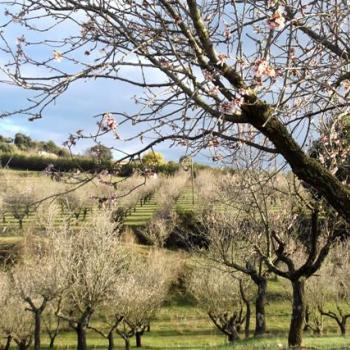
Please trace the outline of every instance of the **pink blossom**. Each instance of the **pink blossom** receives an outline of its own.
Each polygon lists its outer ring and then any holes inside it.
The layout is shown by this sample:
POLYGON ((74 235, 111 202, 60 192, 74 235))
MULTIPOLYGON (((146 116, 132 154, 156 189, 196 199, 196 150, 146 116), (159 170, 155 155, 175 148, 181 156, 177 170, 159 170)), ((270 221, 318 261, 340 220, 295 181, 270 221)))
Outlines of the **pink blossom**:
POLYGON ((168 69, 173 69, 173 64, 171 62, 164 59, 163 59, 159 61, 161 68, 168 69))
POLYGON ((255 63, 254 68, 256 77, 260 77, 266 74, 266 71, 269 66, 268 62, 264 59, 258 59, 255 63))
POLYGON ((270 29, 277 30, 281 30, 284 28, 285 24, 285 19, 280 9, 277 9, 273 14, 268 20, 268 24, 270 28, 270 29))
POLYGON ((115 131, 117 128, 117 123, 113 117, 110 113, 105 113, 102 120, 102 127, 104 131, 115 131))
POLYGON ((223 66, 226 62, 228 58, 229 57, 225 54, 222 53, 218 54, 218 58, 217 63, 219 66, 223 66))
POLYGON ((215 95, 215 96, 219 94, 220 93, 220 89, 216 86, 215 85, 208 88, 208 93, 211 95, 215 95))
POLYGON ((62 61, 63 57, 62 53, 60 52, 55 50, 53 53, 53 57, 55 61, 60 62, 62 61))
POLYGON ((213 73, 207 70, 203 70, 202 73, 204 77, 204 79, 210 82, 214 80, 214 76, 213 73))
POLYGON ((349 91, 350 89, 350 80, 346 79, 347 80, 343 80, 341 84, 346 91, 349 91))
POLYGON ((241 107, 244 102, 244 98, 242 97, 237 97, 232 100, 228 102, 225 102, 221 103, 220 108, 220 112, 224 114, 240 114, 241 112, 241 107))
POLYGON ((276 70, 272 67, 270 65, 266 59, 261 58, 256 61, 254 66, 255 76, 255 77, 257 81, 261 81, 261 78, 264 76, 271 77, 269 78, 274 78, 278 75, 277 74, 276 70))

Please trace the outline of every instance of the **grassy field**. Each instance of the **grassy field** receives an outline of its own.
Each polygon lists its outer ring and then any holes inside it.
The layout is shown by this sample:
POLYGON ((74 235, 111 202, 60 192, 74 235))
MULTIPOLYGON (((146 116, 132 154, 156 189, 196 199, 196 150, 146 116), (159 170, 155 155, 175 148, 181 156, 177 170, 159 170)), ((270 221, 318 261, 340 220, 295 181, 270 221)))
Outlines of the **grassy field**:
MULTIPOLYGON (((289 326, 291 305, 290 300, 290 291, 288 285, 279 280, 270 280, 268 286, 268 303, 266 307, 268 332, 266 336, 258 339, 252 337, 238 341, 235 345, 228 344, 225 337, 213 326, 205 312, 198 308, 194 301, 188 295, 182 295, 179 291, 175 291, 170 295, 166 304, 151 324, 151 331, 143 336, 143 349, 212 349, 222 350, 227 349, 248 350, 269 349, 274 350, 287 348, 287 331, 289 326)), ((322 337, 314 336, 310 333, 305 334, 304 344, 306 348, 319 349, 350 349, 350 337, 342 337, 337 335, 338 329, 335 322, 325 319, 325 331, 322 337)), ((136 227, 146 224, 158 209, 155 199, 151 198, 145 205, 137 204, 134 210, 127 216, 125 224, 130 227, 136 227)), ((6 213, 5 222, 0 223, 0 229, 3 233, 0 237, 0 244, 4 247, 13 246, 19 242, 21 233, 15 219, 6 213)), ((192 201, 192 186, 186 185, 173 208, 175 210, 186 212, 194 209, 200 205, 196 192, 194 199, 194 207, 192 201)), ((74 349, 76 343, 75 332, 66 330, 57 337, 56 346, 60 349, 74 349)), ((107 341, 92 331, 88 331, 88 344, 90 349, 106 349, 107 341)), ((33 222, 35 216, 31 215, 24 221, 24 228, 33 222)), ((116 335, 115 339, 117 348, 123 348, 123 341, 116 335)), ((48 338, 43 335, 43 347, 48 346, 48 338)), ((88 215, 92 216, 98 209, 95 207, 90 210, 88 215)), ((38 180, 38 175, 30 173, 26 175, 38 180)), ((251 325, 252 334, 255 320, 252 316, 251 325)), ((62 215, 57 219, 62 221, 68 219, 62 215)), ((132 340, 132 344, 134 347, 136 341, 132 340)))
MULTIPOLYGON (((269 288, 269 303, 267 307, 268 334, 264 337, 256 339, 252 337, 246 340, 242 339, 234 345, 228 344, 224 336, 215 329, 204 312, 196 307, 192 300, 185 296, 175 293, 151 324, 151 331, 143 336, 143 349, 179 349, 186 350, 213 349, 222 350, 226 349, 247 350, 275 350, 287 348, 287 332, 289 321, 289 313, 290 305, 288 299, 288 291, 280 281, 270 281, 269 288)), ((350 349, 350 337, 341 337, 336 334, 337 330, 334 324, 326 321, 326 333, 321 338, 306 332, 304 346, 311 349, 350 349)), ((57 347, 61 349, 74 348, 75 336, 74 332, 64 332, 57 339, 57 347)), ((88 344, 90 349, 106 349, 107 341, 89 330, 88 337, 88 344)), ((117 349, 123 348, 123 342, 116 336, 116 343, 117 349)), ((254 319, 252 319, 251 329, 253 330, 254 319)), ((135 341, 131 340, 132 346, 135 347, 135 341)), ((47 343, 47 339, 43 338, 44 343, 47 343)))

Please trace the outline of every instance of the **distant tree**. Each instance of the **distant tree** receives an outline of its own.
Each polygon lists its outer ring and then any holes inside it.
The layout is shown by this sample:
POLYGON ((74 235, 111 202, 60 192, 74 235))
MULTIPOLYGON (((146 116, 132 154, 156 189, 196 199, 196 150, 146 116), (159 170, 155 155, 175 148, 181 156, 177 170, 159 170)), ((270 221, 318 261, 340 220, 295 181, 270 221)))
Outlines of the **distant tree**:
POLYGON ((46 152, 51 153, 58 155, 61 150, 61 148, 55 144, 52 140, 47 141, 49 142, 44 142, 43 146, 43 150, 46 152))
POLYGON ((247 290, 242 289, 243 285, 240 283, 239 279, 235 277, 223 266, 218 265, 214 266, 210 266, 207 261, 195 268, 187 279, 187 288, 197 301, 200 307, 206 311, 209 317, 214 324, 222 333, 226 335, 230 343, 236 342, 239 338, 239 329, 245 320, 244 303, 242 296, 242 292, 245 297, 247 290))
POLYGON ((162 165, 166 163, 166 161, 164 157, 161 153, 152 151, 147 152, 142 158, 142 163, 147 167, 154 168, 162 165))
POLYGON ((7 153, 13 153, 16 149, 16 147, 12 144, 10 143, 0 142, 0 152, 7 153))
POLYGON ((0 143, 13 143, 13 139, 11 138, 10 138, 0 135, 0 143))
POLYGON ((5 195, 3 198, 4 208, 6 212, 11 213, 18 222, 20 228, 23 228, 23 221, 26 216, 30 214, 31 207, 37 197, 35 192, 33 190, 29 185, 24 186, 20 184, 14 184, 7 190, 5 195))
POLYGON ((5 137, 1 135, 0 136, 0 152, 7 153, 11 153, 15 150, 15 146, 13 144, 13 139, 5 137))
POLYGON ((86 154, 91 157, 103 161, 109 161, 113 159, 113 155, 111 149, 103 145, 99 144, 94 146, 93 146, 86 151, 86 154))
POLYGON ((14 140, 14 144, 20 149, 22 150, 26 150, 30 149, 33 145, 33 143, 32 139, 28 136, 21 133, 16 133, 14 140))

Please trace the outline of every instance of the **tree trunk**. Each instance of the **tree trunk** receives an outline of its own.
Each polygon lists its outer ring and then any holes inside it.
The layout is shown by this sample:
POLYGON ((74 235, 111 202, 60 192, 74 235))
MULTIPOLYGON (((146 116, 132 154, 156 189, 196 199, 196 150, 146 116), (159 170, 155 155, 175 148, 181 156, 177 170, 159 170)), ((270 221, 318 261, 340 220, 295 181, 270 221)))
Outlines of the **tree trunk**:
POLYGON ((41 344, 41 312, 38 310, 34 312, 35 323, 34 328, 34 350, 40 350, 41 344))
POLYGON ((310 316, 309 305, 306 305, 305 312, 305 325, 303 331, 305 332, 309 330, 310 328, 309 324, 310 320, 310 316))
POLYGON ((113 330, 109 332, 108 337, 108 350, 114 350, 114 341, 113 330))
POLYGON ((124 337, 125 345, 125 350, 130 350, 131 348, 130 343, 130 339, 128 337, 124 337))
POLYGON ((137 332, 135 333, 136 341, 136 346, 137 348, 142 347, 141 336, 142 338, 142 334, 141 332, 137 332))
POLYGON ((84 325, 80 323, 79 322, 76 328, 77 336, 77 350, 87 350, 86 335, 86 329, 84 325))
POLYGON ((27 350, 29 346, 26 342, 27 341, 22 341, 18 343, 18 350, 27 350))
POLYGON ((4 350, 9 350, 11 345, 12 337, 11 335, 7 337, 6 346, 5 344, 4 350))
POLYGON ((55 340, 57 335, 53 335, 55 336, 50 337, 50 341, 49 348, 51 349, 55 348, 54 347, 55 340))
POLYGON ((256 323, 254 335, 257 336, 265 335, 266 329, 265 311, 266 297, 267 281, 264 277, 263 279, 261 279, 257 285, 258 287, 258 291, 255 305, 256 311, 256 323))
POLYGON ((346 335, 346 319, 344 318, 342 318, 341 322, 338 322, 339 327, 341 332, 341 335, 344 336, 346 335))
POLYGON ((245 325, 245 338, 249 338, 250 334, 250 327, 251 311, 251 307, 249 302, 246 303, 246 308, 245 325))
POLYGON ((292 315, 289 332, 288 342, 289 346, 297 348, 301 346, 302 342, 303 330, 303 325, 305 317, 305 294, 304 289, 305 285, 305 281, 306 280, 302 279, 292 281, 293 294, 292 315))
POLYGON ((233 327, 231 331, 231 333, 232 334, 228 335, 228 341, 232 344, 236 342, 238 339, 239 341, 239 335, 237 330, 236 327, 233 327))

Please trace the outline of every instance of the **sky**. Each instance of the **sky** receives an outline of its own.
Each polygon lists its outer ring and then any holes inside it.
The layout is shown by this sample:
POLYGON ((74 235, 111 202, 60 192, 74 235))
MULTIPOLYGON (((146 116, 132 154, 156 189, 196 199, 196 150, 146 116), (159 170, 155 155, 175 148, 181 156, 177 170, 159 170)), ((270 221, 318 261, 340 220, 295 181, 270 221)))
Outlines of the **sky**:
MULTIPOLYGON (((139 94, 140 90, 126 83, 102 80, 90 80, 86 82, 82 81, 76 82, 46 110, 44 118, 30 122, 26 116, 17 115, 0 119, 0 135, 12 137, 18 132, 28 135, 33 139, 42 141, 51 140, 60 145, 67 140, 70 133, 74 133, 81 128, 86 132, 92 132, 96 130, 96 119, 92 116, 106 112, 113 111, 133 113, 140 108, 134 104, 134 94, 139 94)), ((24 89, 0 83, 0 91, 1 97, 0 112, 17 110, 27 104, 27 98, 32 96, 32 92, 25 91, 24 89)), ((106 146, 117 146, 129 153, 145 146, 136 140, 131 143, 123 144, 123 140, 136 132, 129 127, 120 127, 119 133, 121 140, 116 143, 112 136, 103 139, 106 146)), ((6 28, 5 35, 8 41, 15 47, 17 38, 24 34, 27 41, 40 40, 40 34, 36 37, 26 31, 23 27, 17 25, 6 28)), ((166 159, 176 161, 187 152, 182 147, 169 148, 169 144, 164 143, 157 146, 153 150, 163 153, 166 159)), ((93 143, 89 141, 79 141, 77 145, 73 150, 74 153, 84 153, 93 143)), ((196 156, 196 161, 203 163, 210 163, 211 155, 204 152, 196 156)), ((43 48, 38 49, 31 54, 45 57, 52 54, 52 48, 49 52, 43 48)), ((0 50, 0 66, 5 66, 8 58, 0 50)), ((60 34, 62 37, 74 30, 66 26, 60 34)), ((32 66, 26 74, 30 75, 39 74, 32 66)), ((123 154, 114 152, 115 159, 120 158, 123 154)), ((0 24, 5 19, 0 10, 0 24)), ((0 80, 4 77, 0 72, 0 80)), ((65 62, 61 62, 64 68, 65 62)), ((133 74, 132 70, 127 74, 133 74)))
MULTIPOLYGON (((52 140, 59 145, 66 141, 69 135, 80 129, 93 132, 96 128, 96 120, 93 116, 99 113, 109 111, 131 112, 136 108, 133 98, 135 91, 133 87, 127 84, 117 82, 105 81, 100 80, 86 83, 82 82, 75 83, 56 103, 48 108, 44 118, 30 122, 26 116, 11 116, 0 120, 0 134, 6 136, 14 136, 18 131, 25 134, 36 140, 52 140)), ((0 110, 3 111, 15 110, 24 105, 29 93, 21 89, 0 84, 1 103, 0 110)), ((185 153, 185 149, 180 147, 173 148, 169 148, 169 144, 159 144, 154 150, 163 153, 166 159, 176 161, 185 153)), ((144 146, 138 141, 124 145, 122 141, 119 141, 117 145, 127 152, 135 151, 144 146)), ((92 143, 88 141, 79 141, 78 145, 72 150, 76 153, 83 153, 92 143)), ((124 127, 119 132, 122 139, 131 135, 135 131, 124 127)), ((206 163, 210 160, 209 155, 203 153, 196 157, 197 161, 206 163)), ((115 142, 111 136, 105 139, 107 146, 114 146, 115 142)), ((116 153, 115 155, 116 159, 122 155, 116 153)))

